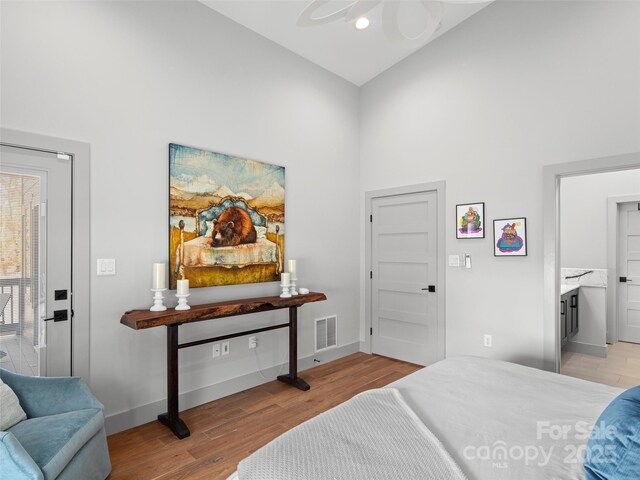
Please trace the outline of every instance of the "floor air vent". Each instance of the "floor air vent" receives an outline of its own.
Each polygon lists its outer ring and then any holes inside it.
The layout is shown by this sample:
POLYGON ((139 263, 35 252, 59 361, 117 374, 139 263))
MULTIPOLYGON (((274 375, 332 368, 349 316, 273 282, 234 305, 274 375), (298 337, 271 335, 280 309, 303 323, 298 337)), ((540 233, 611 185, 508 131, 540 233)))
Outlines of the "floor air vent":
POLYGON ((337 317, 336 315, 318 319, 315 320, 315 334, 316 344, 315 350, 316 352, 337 346, 337 317))

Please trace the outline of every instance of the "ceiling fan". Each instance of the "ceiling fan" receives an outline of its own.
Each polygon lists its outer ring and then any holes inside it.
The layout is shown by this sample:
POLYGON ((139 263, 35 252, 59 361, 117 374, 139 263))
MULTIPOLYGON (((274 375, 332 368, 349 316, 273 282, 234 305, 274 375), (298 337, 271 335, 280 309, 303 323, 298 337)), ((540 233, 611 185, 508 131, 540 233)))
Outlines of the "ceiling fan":
MULTIPOLYGON (((347 23, 360 21, 371 10, 382 3, 382 26, 386 36, 391 41, 402 45, 408 48, 413 48, 420 45, 440 28, 442 21, 444 4, 448 3, 463 4, 488 3, 494 0, 414 0, 414 2, 422 6, 425 12, 427 22, 422 31, 412 36, 406 35, 401 29, 398 16, 402 3, 406 3, 406 0, 354 0, 345 6, 343 1, 333 12, 314 17, 314 13, 323 6, 332 3, 333 0, 312 0, 299 15, 296 25, 300 27, 309 27, 322 25, 342 19, 347 23)), ((369 21, 362 22, 365 29, 369 21)), ((357 23, 355 28, 360 28, 357 23)))

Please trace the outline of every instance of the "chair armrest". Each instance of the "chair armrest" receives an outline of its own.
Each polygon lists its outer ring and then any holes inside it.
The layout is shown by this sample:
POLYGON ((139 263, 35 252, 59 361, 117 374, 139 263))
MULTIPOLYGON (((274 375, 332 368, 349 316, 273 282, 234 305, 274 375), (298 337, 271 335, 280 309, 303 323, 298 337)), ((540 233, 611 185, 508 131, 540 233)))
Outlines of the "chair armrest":
POLYGON ((21 406, 25 411, 28 418, 52 415, 90 408, 103 409, 103 405, 93 395, 84 381, 79 377, 33 377, 20 375, 0 369, 0 376, 5 383, 10 386, 17 396, 21 406))
POLYGON ((43 473, 11 432, 2 431, 0 434, 0 464, 3 478, 15 480, 44 480, 43 473))

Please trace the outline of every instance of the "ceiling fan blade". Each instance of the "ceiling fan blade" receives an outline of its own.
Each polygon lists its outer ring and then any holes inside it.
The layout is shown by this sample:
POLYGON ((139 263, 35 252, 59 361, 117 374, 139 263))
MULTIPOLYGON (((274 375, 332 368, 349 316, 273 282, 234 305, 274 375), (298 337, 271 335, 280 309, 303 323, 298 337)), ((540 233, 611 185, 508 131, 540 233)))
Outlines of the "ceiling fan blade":
POLYGON ((330 3, 333 0, 312 0, 300 14, 295 25, 302 27, 315 26, 325 24, 346 16, 348 12, 353 6, 359 2, 359 0, 354 0, 352 3, 333 12, 319 17, 312 17, 313 13, 323 6, 330 3))
POLYGON ((386 35, 389 40, 396 42, 408 48, 413 48, 419 45, 425 40, 433 35, 441 25, 443 10, 442 2, 437 1, 421 0, 420 2, 426 11, 427 17, 427 25, 420 34, 412 37, 406 35, 400 30, 398 11, 399 13, 400 2, 393 1, 384 3, 382 15, 383 19, 383 27, 386 35))

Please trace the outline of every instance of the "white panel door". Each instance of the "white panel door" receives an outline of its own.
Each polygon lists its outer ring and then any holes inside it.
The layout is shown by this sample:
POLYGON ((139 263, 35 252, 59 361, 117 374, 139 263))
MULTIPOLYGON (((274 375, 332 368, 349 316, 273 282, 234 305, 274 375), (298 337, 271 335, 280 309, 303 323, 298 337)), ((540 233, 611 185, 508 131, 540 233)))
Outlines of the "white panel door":
POLYGON ((67 376, 71 374, 72 316, 72 159, 63 159, 52 153, 2 145, 0 155, 0 180, 2 184, 0 199, 2 230, 0 234, 2 255, 0 275, 3 297, 10 296, 10 301, 19 308, 4 307, 2 322, 6 330, 9 321, 13 324, 13 331, 0 337, 0 350, 4 344, 15 351, 5 353, 11 364, 3 366, 23 374, 50 376, 67 376), (37 360, 30 372, 22 362, 30 363, 37 360))
POLYGON ((434 363, 442 358, 444 336, 443 325, 438 326, 437 265, 437 192, 423 192, 411 194, 373 198, 372 203, 371 276, 372 352, 378 354, 422 365, 434 363))
POLYGON ((619 250, 618 269, 620 280, 618 287, 618 306, 619 340, 640 343, 640 204, 635 202, 619 205, 619 250))

